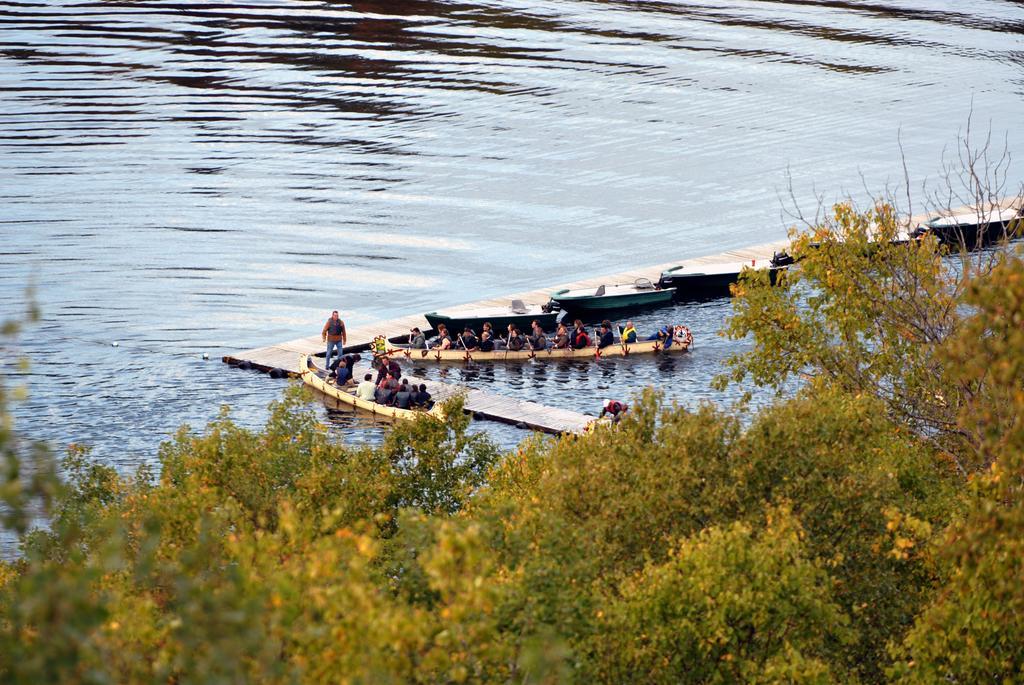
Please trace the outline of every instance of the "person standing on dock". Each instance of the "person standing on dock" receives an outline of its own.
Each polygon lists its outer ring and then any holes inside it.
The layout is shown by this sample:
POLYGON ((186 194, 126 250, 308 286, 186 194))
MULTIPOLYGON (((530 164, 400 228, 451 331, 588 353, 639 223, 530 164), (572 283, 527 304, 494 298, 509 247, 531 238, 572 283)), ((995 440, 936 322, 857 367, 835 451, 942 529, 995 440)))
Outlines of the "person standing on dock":
POLYGON ((322 329, 322 340, 327 343, 325 368, 330 369, 332 355, 332 351, 336 351, 340 358, 343 354, 344 345, 347 341, 347 336, 344 321, 340 319, 339 310, 334 310, 322 329))

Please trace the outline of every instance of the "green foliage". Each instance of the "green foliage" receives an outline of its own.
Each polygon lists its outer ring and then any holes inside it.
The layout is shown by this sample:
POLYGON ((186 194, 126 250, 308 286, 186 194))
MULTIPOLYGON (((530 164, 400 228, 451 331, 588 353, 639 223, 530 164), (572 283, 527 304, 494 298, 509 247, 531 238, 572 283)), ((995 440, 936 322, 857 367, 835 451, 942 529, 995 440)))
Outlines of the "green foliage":
POLYGON ((944 250, 931 238, 909 244, 892 243, 901 225, 892 207, 882 204, 861 215, 848 204, 839 204, 830 219, 811 232, 793 237, 793 255, 800 263, 781 278, 779 287, 769 287, 764 279, 742 281, 733 289, 737 297, 725 332, 732 340, 752 336, 754 349, 730 359, 731 373, 716 380, 719 386, 749 378, 758 384, 781 388, 788 378, 799 375, 813 383, 853 394, 868 394, 881 400, 890 416, 914 429, 922 439, 932 439, 951 454, 964 474, 985 466, 956 420, 964 403, 975 391, 974 379, 957 377, 939 360, 950 336, 962 327, 965 313, 960 304, 969 279, 983 270, 983 262, 966 258, 955 267, 944 260, 944 250))
POLYGON ((806 557, 799 522, 784 509, 770 510, 767 526, 758 532, 738 522, 725 529, 711 528, 681 541, 661 564, 650 564, 641 572, 625 580, 616 593, 607 597, 607 610, 599 611, 600 629, 594 639, 601 681, 624 683, 790 682, 811 683, 850 682, 850 676, 831 672, 827 656, 852 637, 847 618, 830 596, 829 575, 806 557))
POLYGON ((1024 680, 1024 470, 1024 342, 1024 262, 1018 254, 1004 258, 989 278, 973 282, 968 300, 976 312, 947 352, 952 366, 964 377, 976 379, 981 390, 964 409, 961 419, 964 427, 976 433, 993 468, 975 480, 973 509, 964 524, 951 528, 941 557, 948 563, 949 583, 919 618, 901 646, 893 651, 904 660, 891 671, 902 682, 1010 683, 1024 680))
POLYGON ((499 455, 498 449, 481 434, 473 435, 468 432, 470 417, 463 412, 463 399, 459 397, 451 400, 445 407, 446 420, 442 422, 423 418, 413 423, 398 424, 388 435, 383 448, 397 477, 394 505, 400 508, 415 507, 428 512, 452 514, 461 509, 469 495, 484 482, 487 471, 499 455))
POLYGON ((566 639, 590 680, 607 676, 586 654, 595 634, 605 630, 593 618, 624 581, 648 565, 666 563, 677 540, 739 522, 755 531, 764 526, 766 508, 787 507, 806 535, 803 545, 810 559, 827 571, 833 584, 830 592, 855 629, 844 646, 831 655, 828 671, 876 680, 887 659, 886 644, 910 622, 939 582, 929 545, 960 508, 953 469, 936 460, 933 451, 886 418, 876 399, 810 389, 798 397, 766 410, 744 431, 736 419, 706 406, 693 413, 660 407, 650 392, 635 402, 630 417, 613 430, 600 430, 585 439, 529 443, 499 464, 486 489, 469 510, 473 517, 490 519, 496 546, 506 565, 517 570, 517 581, 510 591, 518 633, 528 634, 551 626, 566 639))

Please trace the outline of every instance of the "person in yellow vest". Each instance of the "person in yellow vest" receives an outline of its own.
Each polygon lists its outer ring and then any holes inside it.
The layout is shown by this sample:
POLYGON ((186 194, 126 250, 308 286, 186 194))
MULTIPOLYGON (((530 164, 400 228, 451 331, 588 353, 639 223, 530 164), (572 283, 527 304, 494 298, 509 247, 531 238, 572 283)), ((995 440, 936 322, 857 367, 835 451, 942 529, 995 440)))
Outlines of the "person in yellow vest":
POLYGON ((334 310, 322 329, 322 340, 327 343, 325 366, 326 369, 330 369, 332 355, 332 351, 336 351, 339 357, 343 356, 344 345, 347 341, 346 331, 344 321, 340 319, 339 312, 334 310))
POLYGON ((620 333, 621 341, 626 344, 632 344, 637 342, 637 332, 632 321, 627 321, 625 327, 620 328, 620 333))

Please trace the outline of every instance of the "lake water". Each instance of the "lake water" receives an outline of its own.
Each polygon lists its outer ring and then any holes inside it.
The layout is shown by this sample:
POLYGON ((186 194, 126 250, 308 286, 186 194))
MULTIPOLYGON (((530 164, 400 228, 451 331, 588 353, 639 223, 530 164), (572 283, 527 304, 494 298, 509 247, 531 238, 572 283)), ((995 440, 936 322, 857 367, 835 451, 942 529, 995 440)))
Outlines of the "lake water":
MULTIPOLYGON (((125 469, 155 458, 158 441, 184 422, 201 427, 226 403, 244 425, 259 425, 284 383, 215 362, 226 352, 316 333, 334 307, 353 325, 603 273, 780 239, 791 221, 782 213, 789 186, 804 206, 849 195, 860 200, 902 180, 901 145, 920 201, 920 183, 934 182, 969 117, 1024 157, 1024 3, 999 1, 671 2, 666 1, 330 2, 271 0, 245 2, 18 0, 0 6, 0 319, 19 315, 31 283, 45 318, 2 352, 6 373, 20 354, 30 358, 29 399, 15 407, 19 428, 34 437, 93 445, 96 458, 125 469)), ((733 345, 714 336, 729 308, 722 300, 656 315, 688 322, 698 339, 693 355, 664 363, 638 359, 605 364, 447 370, 448 377, 553 404, 596 411, 603 397, 656 384, 681 403, 732 400, 707 386, 733 345)), ((339 434, 352 441, 379 440, 380 431, 340 423, 339 434)), ((480 424, 506 446, 526 435, 514 428, 480 424)), ((1014 159, 1006 170, 1011 179, 1024 179, 1024 166, 1014 159)))

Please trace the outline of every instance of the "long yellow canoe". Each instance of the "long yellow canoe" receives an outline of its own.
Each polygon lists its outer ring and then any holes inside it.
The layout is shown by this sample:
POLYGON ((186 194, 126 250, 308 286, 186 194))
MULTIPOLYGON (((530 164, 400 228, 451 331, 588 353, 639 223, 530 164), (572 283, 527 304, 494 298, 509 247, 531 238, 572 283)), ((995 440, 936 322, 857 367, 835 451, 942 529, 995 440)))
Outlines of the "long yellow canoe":
POLYGON ((462 349, 411 349, 388 345, 387 356, 406 358, 411 361, 452 362, 485 361, 523 361, 531 359, 545 360, 552 359, 568 359, 597 360, 608 357, 625 357, 637 354, 679 354, 687 352, 690 346, 674 343, 666 349, 661 341, 641 341, 630 344, 614 344, 601 349, 594 347, 575 349, 557 349, 549 348, 537 351, 528 349, 516 351, 500 350, 486 352, 478 350, 469 351, 462 349))
POLYGON ((327 381, 325 372, 314 365, 309 355, 302 354, 300 358, 299 367, 302 380, 306 385, 328 396, 361 410, 383 417, 406 420, 412 420, 426 415, 439 419, 443 418, 443 410, 440 403, 436 403, 430 410, 414 409, 404 409, 379 404, 375 402, 361 399, 355 396, 353 388, 340 387, 327 381))

